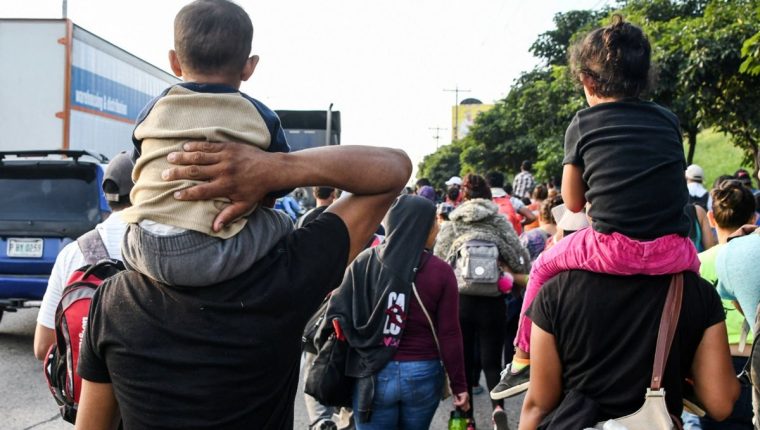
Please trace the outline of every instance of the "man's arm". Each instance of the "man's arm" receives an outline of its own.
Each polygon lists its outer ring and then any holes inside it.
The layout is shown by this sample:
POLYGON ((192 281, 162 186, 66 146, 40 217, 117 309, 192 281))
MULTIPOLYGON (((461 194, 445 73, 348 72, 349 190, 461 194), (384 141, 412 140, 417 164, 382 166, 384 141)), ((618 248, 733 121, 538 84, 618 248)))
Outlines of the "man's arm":
POLYGON ((707 216, 707 212, 699 205, 695 205, 695 209, 697 214, 698 221, 701 231, 703 248, 706 250, 711 248, 718 243, 714 233, 711 227, 707 216))
POLYGON ((556 408, 560 401, 562 390, 562 366, 554 336, 533 323, 531 334, 531 382, 523 403, 519 426, 519 430, 535 430, 543 418, 549 413, 556 408))
POLYGON ((565 164, 563 168, 561 194, 566 208, 575 213, 580 212, 584 207, 586 203, 585 195, 586 189, 586 185, 583 179, 583 168, 572 164, 565 164))
POLYGON ((704 406, 709 415, 716 420, 721 421, 729 416, 739 395, 740 389, 731 360, 727 337, 725 322, 721 322, 706 329, 696 351, 692 364, 692 371, 694 378, 694 387, 695 393, 704 406))
POLYGON ((54 330, 46 327, 39 323, 37 323, 34 336, 34 355, 39 360, 44 360, 51 345, 56 342, 54 330))
POLYGON ((75 427, 75 430, 93 430, 114 429, 118 428, 120 416, 117 403, 113 391, 112 384, 108 383, 99 383, 93 382, 83 379, 80 400, 75 427))
POLYGON ((55 313, 61 299, 63 290, 70 274, 85 262, 76 242, 72 242, 63 248, 57 257, 51 272, 38 314, 34 340, 34 355, 39 360, 44 360, 51 345, 56 342, 54 329, 55 325, 55 313))
POLYGON ((518 212, 522 217, 521 224, 525 225, 533 223, 536 219, 536 218, 535 214, 526 206, 522 206, 518 212))
POLYGON ((185 152, 168 154, 169 162, 179 165, 164 172, 164 180, 188 179, 209 181, 176 193, 175 198, 182 200, 204 200, 221 197, 229 198, 232 204, 222 211, 214 222, 214 230, 218 231, 225 224, 241 216, 253 207, 270 191, 317 185, 329 186, 345 190, 351 193, 350 197, 336 201, 327 209, 341 218, 348 228, 351 243, 349 262, 363 249, 372 233, 376 230, 386 212, 409 178, 412 168, 410 160, 403 151, 385 148, 357 146, 339 146, 315 148, 291 153, 269 153, 252 146, 236 143, 191 142, 184 145, 185 152))

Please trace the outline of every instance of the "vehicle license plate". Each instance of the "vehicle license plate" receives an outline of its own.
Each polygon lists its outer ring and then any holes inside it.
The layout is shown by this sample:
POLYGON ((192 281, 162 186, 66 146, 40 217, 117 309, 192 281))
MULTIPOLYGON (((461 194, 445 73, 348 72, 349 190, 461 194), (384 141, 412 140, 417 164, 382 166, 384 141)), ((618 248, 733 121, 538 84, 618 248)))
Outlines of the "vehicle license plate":
POLYGON ((8 238, 7 253, 8 257, 25 258, 40 258, 43 254, 43 239, 12 238, 8 238))

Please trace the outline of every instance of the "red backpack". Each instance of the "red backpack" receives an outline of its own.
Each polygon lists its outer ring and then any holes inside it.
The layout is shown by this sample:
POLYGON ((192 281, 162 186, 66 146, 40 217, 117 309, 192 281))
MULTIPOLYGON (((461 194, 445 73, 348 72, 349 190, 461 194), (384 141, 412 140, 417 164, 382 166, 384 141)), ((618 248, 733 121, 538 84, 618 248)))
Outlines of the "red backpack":
POLYGON ((506 195, 501 197, 493 197, 493 202, 497 204, 499 208, 499 213, 503 214, 512 225, 515 231, 518 236, 522 233, 522 224, 521 219, 516 212, 510 200, 510 195, 506 195))
POLYGON ((107 251, 98 232, 94 230, 80 237, 77 241, 87 264, 72 273, 63 291, 61 300, 56 310, 55 323, 56 342, 49 348, 43 367, 49 388, 59 406, 63 419, 71 423, 75 422, 80 395, 82 380, 77 372, 80 350, 87 325, 87 320, 92 299, 95 291, 104 280, 124 270, 123 262, 109 259, 107 251))

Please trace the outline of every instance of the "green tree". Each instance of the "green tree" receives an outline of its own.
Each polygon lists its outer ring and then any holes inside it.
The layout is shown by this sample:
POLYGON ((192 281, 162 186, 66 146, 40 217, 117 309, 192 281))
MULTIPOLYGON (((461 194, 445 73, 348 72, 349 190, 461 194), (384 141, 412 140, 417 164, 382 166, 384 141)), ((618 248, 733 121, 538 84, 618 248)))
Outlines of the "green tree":
POLYGON ((692 33, 695 48, 699 49, 700 61, 694 61, 693 77, 699 82, 703 75, 708 77, 699 89, 700 98, 712 100, 712 103, 701 105, 706 121, 720 131, 730 134, 735 145, 744 150, 745 162, 753 162, 755 177, 760 167, 760 80, 760 76, 740 72, 742 61, 742 47, 760 31, 760 21, 754 18, 757 5, 756 0, 713 0, 707 7, 703 18, 694 22, 692 33))
POLYGON ((478 116, 467 137, 456 143, 459 154, 458 166, 453 161, 454 150, 439 149, 437 153, 426 157, 420 165, 418 177, 426 176, 430 178, 434 175, 447 179, 456 166, 460 172, 473 172, 484 173, 495 170, 509 174, 518 172, 522 160, 533 160, 537 176, 541 179, 560 177, 563 149, 564 131, 575 112, 586 105, 581 92, 567 73, 566 62, 566 53, 572 35, 596 20, 603 12, 583 11, 573 11, 554 16, 557 30, 544 33, 531 48, 533 53, 553 65, 540 67, 524 73, 515 80, 507 96, 496 104, 493 109, 478 116))
POLYGON ((742 57, 744 60, 740 67, 740 72, 752 75, 756 75, 760 74, 760 31, 749 39, 745 41, 742 47, 742 57))
MULTIPOLYGON (((706 126, 731 135, 733 143, 744 151, 746 159, 754 164, 756 173, 760 166, 760 41, 760 7, 757 0, 623 0, 618 2, 619 10, 629 21, 641 26, 648 36, 653 49, 653 58, 659 82, 652 88, 651 98, 669 108, 679 117, 683 133, 689 144, 687 160, 691 164, 696 147, 698 132, 706 126)), ((471 130, 470 135, 426 164, 448 170, 443 179, 455 168, 483 172, 495 169, 513 173, 522 159, 535 158, 539 177, 548 178, 559 174, 563 152, 562 145, 564 130, 575 112, 586 105, 572 77, 567 75, 566 54, 569 45, 583 35, 594 22, 607 25, 611 11, 600 11, 574 11, 557 14, 554 19, 555 28, 542 34, 530 48, 532 53, 543 60, 546 65, 524 73, 514 82, 507 96, 491 111, 480 116, 471 130)))
POLYGON ((424 157, 418 166, 417 178, 428 178, 436 189, 441 189, 445 188, 445 183, 451 176, 459 176, 461 171, 460 159, 460 155, 462 151, 462 141, 449 144, 441 147, 435 152, 424 157))
MULTIPOLYGON (((740 72, 752 75, 760 75, 760 30, 743 43, 741 54, 744 60, 740 67, 740 72)), ((756 7, 755 15, 757 20, 760 20, 760 4, 756 7)))
POLYGON ((574 36, 578 34, 583 30, 588 30, 599 21, 599 19, 606 15, 607 11, 579 10, 574 10, 566 12, 561 12, 556 14, 553 19, 555 28, 539 35, 537 39, 528 50, 535 56, 545 60, 547 65, 567 65, 567 53, 574 36))
POLYGON ((760 29, 758 20, 749 18, 755 15, 756 0, 711 0, 703 5, 699 2, 680 2, 660 0, 654 2, 635 1, 628 4, 629 19, 644 22, 644 28, 653 44, 653 56, 659 68, 659 84, 654 94, 654 100, 667 106, 677 114, 689 144, 687 162, 692 163, 697 134, 702 126, 712 126, 718 130, 732 135, 734 144, 744 150, 746 161, 751 161, 757 167, 760 163, 758 151, 758 111, 756 107, 760 101, 760 89, 757 76, 741 73, 742 48, 760 29), (652 3, 664 4, 671 3, 672 14, 662 13, 663 21, 656 21, 646 14, 651 13, 652 3))
MULTIPOLYGON (((628 13, 635 12, 636 16, 643 17, 648 21, 657 22, 667 22, 677 18, 697 17, 702 16, 710 0, 619 0, 619 4, 624 12, 628 13)), ((605 21, 603 25, 608 24, 605 21)), ((641 25, 646 24, 642 22, 641 25)))
POLYGON ((711 101, 699 99, 698 90, 699 85, 692 78, 690 66, 695 58, 691 50, 684 45, 683 30, 695 20, 701 18, 708 3, 708 0, 630 0, 621 2, 624 6, 619 12, 623 14, 627 20, 641 26, 648 37, 652 46, 652 56, 656 78, 656 84, 651 91, 651 97, 654 101, 671 109, 679 119, 682 130, 687 140, 689 149, 686 163, 692 163, 698 135, 703 121, 704 112, 699 109, 700 105, 711 101))
POLYGON ((511 106, 504 101, 500 101, 490 110, 478 116, 473 127, 463 143, 464 148, 460 157, 460 161, 464 172, 470 172, 485 173, 491 171, 513 172, 518 170, 522 160, 536 158, 536 149, 534 144, 520 135, 515 124, 514 112, 511 106))

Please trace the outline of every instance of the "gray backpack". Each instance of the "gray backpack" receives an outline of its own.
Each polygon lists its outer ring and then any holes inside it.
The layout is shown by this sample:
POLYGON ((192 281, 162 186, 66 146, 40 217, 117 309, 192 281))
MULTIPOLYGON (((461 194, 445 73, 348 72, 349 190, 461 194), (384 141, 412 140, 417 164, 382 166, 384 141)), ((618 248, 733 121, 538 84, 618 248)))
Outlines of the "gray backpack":
POLYGON ((499 262, 498 264, 499 252, 498 247, 493 242, 478 240, 471 240, 466 242, 456 251, 454 269, 457 277, 460 294, 468 295, 497 297, 501 295, 497 285, 500 273, 499 262))

